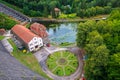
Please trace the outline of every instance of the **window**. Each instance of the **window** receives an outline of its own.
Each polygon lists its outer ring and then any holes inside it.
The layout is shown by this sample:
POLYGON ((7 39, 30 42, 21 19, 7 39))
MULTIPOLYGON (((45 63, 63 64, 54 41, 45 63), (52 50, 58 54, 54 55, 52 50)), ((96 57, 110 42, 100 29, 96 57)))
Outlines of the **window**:
POLYGON ((34 39, 35 40, 37 40, 36 36, 34 39))
POLYGON ((34 42, 36 44, 39 42, 36 42, 38 41, 34 42))
POLYGON ((30 43, 30 47, 31 46, 34 44, 30 43))
POLYGON ((38 48, 38 45, 36 45, 35 48, 38 48))
POLYGON ((43 46, 42 42, 41 44, 40 42, 40 46, 43 46))
POLYGON ((41 38, 40 41, 41 43, 41 38))
POLYGON ((33 48, 33 47, 31 47, 30 49, 32 52, 33 48))

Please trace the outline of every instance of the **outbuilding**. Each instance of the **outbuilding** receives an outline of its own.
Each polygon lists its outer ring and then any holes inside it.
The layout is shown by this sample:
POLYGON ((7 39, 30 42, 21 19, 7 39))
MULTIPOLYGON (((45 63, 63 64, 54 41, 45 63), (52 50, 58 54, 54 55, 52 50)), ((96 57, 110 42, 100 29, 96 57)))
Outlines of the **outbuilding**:
POLYGON ((30 29, 32 32, 41 37, 45 46, 50 45, 50 40, 48 38, 48 34, 46 30, 46 28, 43 24, 37 23, 33 23, 32 25, 31 23, 30 29))
POLYGON ((24 26, 20 25, 15 25, 11 30, 11 31, 13 35, 14 40, 17 40, 18 41, 30 51, 37 51, 41 46, 42 48, 43 44, 42 38, 37 35, 33 33, 28 29, 24 26))

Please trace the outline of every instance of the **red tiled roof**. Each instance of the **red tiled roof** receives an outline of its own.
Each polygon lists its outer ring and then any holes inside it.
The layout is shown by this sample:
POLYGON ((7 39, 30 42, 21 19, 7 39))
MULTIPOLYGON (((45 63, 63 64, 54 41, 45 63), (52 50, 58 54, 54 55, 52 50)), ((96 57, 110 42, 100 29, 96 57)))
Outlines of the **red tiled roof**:
POLYGON ((59 12, 61 10, 58 8, 54 8, 54 11, 59 12))
POLYGON ((15 25, 11 30, 21 39, 26 43, 30 43, 28 42, 30 41, 34 38, 32 37, 39 37, 33 33, 28 29, 25 27, 21 25, 15 25))
POLYGON ((44 25, 37 23, 33 23, 30 27, 31 30, 38 35, 43 38, 48 36, 48 33, 46 31, 46 27, 44 25))
POLYGON ((46 30, 46 27, 42 24, 37 23, 33 23, 30 27, 35 27, 43 29, 41 30, 46 30))
POLYGON ((3 29, 0 29, 0 35, 2 35, 6 32, 5 29, 1 28, 3 29))

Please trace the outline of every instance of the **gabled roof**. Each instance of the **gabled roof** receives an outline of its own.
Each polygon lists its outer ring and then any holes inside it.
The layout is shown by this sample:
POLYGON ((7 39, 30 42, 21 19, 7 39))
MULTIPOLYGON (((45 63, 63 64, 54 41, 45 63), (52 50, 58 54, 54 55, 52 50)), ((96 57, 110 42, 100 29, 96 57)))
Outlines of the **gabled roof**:
POLYGON ((31 31, 32 31, 37 34, 42 38, 49 36, 48 35, 48 33, 46 31, 46 27, 44 25, 37 23, 33 23, 30 27, 31 31))
POLYGON ((26 43, 28 43, 35 37, 39 37, 33 33, 28 29, 25 27, 21 25, 16 25, 11 29, 12 31, 13 32, 21 39, 26 43))
POLYGON ((42 28, 40 29, 45 30, 46 30, 46 27, 44 25, 37 23, 33 23, 33 25, 32 23, 30 27, 42 28))
POLYGON ((1 28, 3 29, 0 29, 0 35, 2 35, 6 32, 5 29, 1 28))
POLYGON ((58 8, 54 8, 54 11, 59 12, 61 10, 58 8))

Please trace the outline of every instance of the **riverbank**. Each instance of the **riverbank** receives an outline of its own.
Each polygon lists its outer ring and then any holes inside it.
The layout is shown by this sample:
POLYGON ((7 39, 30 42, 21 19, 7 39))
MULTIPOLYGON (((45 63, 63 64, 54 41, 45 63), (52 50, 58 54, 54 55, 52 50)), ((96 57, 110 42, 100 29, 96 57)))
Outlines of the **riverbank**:
POLYGON ((98 15, 98 16, 87 18, 82 18, 68 19, 59 19, 51 18, 47 18, 33 17, 31 18, 31 22, 37 22, 42 23, 46 22, 47 23, 61 23, 74 22, 84 22, 88 20, 96 20, 97 21, 106 19, 109 15, 98 15))

